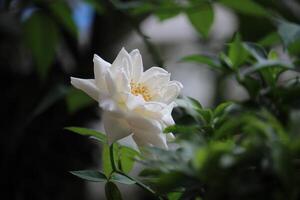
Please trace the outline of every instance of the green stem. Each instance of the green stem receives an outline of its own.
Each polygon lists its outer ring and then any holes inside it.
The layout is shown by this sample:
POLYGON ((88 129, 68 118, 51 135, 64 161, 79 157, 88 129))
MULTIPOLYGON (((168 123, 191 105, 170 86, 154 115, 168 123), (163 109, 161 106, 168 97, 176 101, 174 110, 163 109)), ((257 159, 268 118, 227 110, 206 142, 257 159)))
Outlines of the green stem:
POLYGON ((159 199, 162 200, 163 198, 156 194, 154 190, 153 190, 148 186, 136 179, 117 169, 114 157, 114 144, 113 142, 110 146, 109 150, 110 156, 110 160, 112 168, 112 173, 114 173, 115 172, 120 174, 130 179, 136 183, 136 185, 137 185, 143 189, 149 192, 155 196, 159 199))
POLYGON ((114 153, 114 144, 113 142, 110 146, 109 150, 110 154, 110 158, 112 169, 113 172, 117 171, 116 164, 115 166, 114 153))

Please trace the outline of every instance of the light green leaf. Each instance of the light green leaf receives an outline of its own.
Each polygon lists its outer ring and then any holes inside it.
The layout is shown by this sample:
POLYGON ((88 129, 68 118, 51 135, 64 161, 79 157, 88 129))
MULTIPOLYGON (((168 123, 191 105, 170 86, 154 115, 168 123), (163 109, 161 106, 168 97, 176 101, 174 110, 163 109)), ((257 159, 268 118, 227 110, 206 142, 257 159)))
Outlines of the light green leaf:
POLYGON ((70 173, 76 176, 88 181, 99 182, 106 182, 107 180, 107 178, 104 173, 100 172, 101 171, 89 170, 82 170, 80 171, 70 171, 70 173))
POLYGON ((24 23, 24 27, 23 27, 26 45, 30 48, 33 58, 36 64, 38 75, 43 79, 45 78, 54 59, 56 48, 57 42, 58 44, 59 33, 56 25, 51 18, 39 11, 35 11, 24 23))
POLYGON ((244 47, 242 42, 241 41, 240 36, 237 34, 234 39, 232 43, 230 44, 229 49, 228 56, 231 61, 233 69, 235 69, 236 70, 239 66, 245 62, 248 56, 248 54, 244 47))
POLYGON ((209 4, 204 4, 198 8, 192 8, 187 10, 186 13, 191 23, 194 27, 200 34, 202 36, 206 38, 208 37, 210 30, 214 20, 214 12, 212 6, 209 4))
POLYGON ((110 178, 110 181, 116 182, 129 185, 135 184, 136 182, 129 178, 119 173, 113 173, 110 178))
POLYGON ((120 168, 123 172, 128 173, 133 169, 135 161, 134 157, 140 154, 135 150, 131 148, 124 146, 122 146, 120 145, 118 153, 119 153, 119 162, 120 168))
POLYGON ((81 135, 87 136, 91 136, 97 138, 98 140, 99 141, 103 143, 104 144, 108 143, 107 142, 107 139, 105 134, 97 131, 85 128, 77 127, 65 127, 65 129, 81 135))
POLYGON ((107 200, 122 200, 122 197, 120 192, 117 186, 112 182, 107 182, 105 185, 105 192, 107 200))
POLYGON ((248 15, 258 16, 263 17, 267 17, 268 15, 268 13, 266 9, 254 1, 252 0, 220 0, 219 2, 226 6, 227 6, 233 9, 239 13, 245 14, 248 15))

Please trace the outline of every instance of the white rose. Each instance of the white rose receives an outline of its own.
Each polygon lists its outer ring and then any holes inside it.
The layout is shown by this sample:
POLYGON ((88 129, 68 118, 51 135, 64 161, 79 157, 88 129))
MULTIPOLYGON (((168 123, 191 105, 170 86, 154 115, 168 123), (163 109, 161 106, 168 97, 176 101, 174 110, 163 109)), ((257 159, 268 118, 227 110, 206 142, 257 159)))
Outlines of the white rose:
POLYGON ((97 55, 94 55, 94 73, 95 79, 82 79, 71 77, 71 82, 73 86, 84 91, 95 100, 99 102, 99 106, 103 109, 103 121, 105 130, 107 134, 109 143, 112 143, 132 134, 132 138, 136 142, 137 146, 154 146, 167 149, 167 139, 174 137, 172 133, 166 134, 163 133, 164 128, 174 123, 171 112, 175 104, 174 102, 182 88, 182 84, 176 81, 170 81, 170 73, 159 67, 152 67, 143 73, 143 65, 141 56, 138 50, 134 50, 128 53, 123 47, 114 62, 111 64, 105 61, 97 55))

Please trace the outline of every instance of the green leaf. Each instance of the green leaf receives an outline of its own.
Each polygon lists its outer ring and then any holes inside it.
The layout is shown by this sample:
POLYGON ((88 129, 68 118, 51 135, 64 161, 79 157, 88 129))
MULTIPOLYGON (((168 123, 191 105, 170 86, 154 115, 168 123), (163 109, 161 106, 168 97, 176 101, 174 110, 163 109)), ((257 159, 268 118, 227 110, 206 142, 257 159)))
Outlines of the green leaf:
POLYGON ((41 12, 35 11, 24 23, 24 27, 23 27, 26 45, 30 48, 33 58, 36 64, 38 75, 43 79, 45 78, 54 59, 57 43, 58 43, 59 33, 56 25, 51 18, 41 12))
POLYGON ((53 13, 57 18, 74 37, 77 37, 77 28, 75 23, 72 17, 72 13, 70 8, 66 2, 64 1, 55 1, 50 4, 49 3, 50 8, 53 13))
POLYGON ((173 126, 168 126, 168 127, 164 129, 164 133, 170 133, 170 132, 178 134, 186 134, 195 133, 199 132, 199 127, 197 126, 191 126, 175 125, 171 125, 173 126))
POLYGON ((180 200, 182 195, 182 193, 178 192, 170 192, 172 193, 168 193, 167 198, 168 196, 168 200, 180 200))
POLYGON ((156 7, 153 11, 155 14, 161 21, 174 17, 180 13, 182 9, 181 8, 181 7, 172 0, 165 0, 160 2, 159 6, 156 7))
POLYGON ((258 41, 257 43, 262 46, 267 47, 274 45, 280 42, 280 38, 278 33, 276 32, 272 32, 270 33, 258 41))
POLYGON ((80 171, 70 171, 70 173, 78 177, 88 181, 99 182, 106 182, 107 180, 107 178, 104 173, 100 172, 101 171, 89 170, 82 170, 80 171))
POLYGON ((120 192, 117 186, 112 182, 107 182, 105 185, 105 192, 107 200, 122 200, 122 197, 120 192))
POLYGON ((278 27, 277 25, 278 31, 278 32, 282 40, 285 47, 287 47, 293 43, 300 39, 300 26, 297 24, 285 21, 280 20, 279 22, 278 20, 278 27))
POLYGON ((65 129, 81 135, 87 136, 91 136, 97 138, 98 140, 99 141, 103 143, 104 144, 108 143, 107 142, 106 135, 103 133, 93 130, 85 128, 77 127, 65 127, 65 129))
POLYGON ((255 43, 248 42, 244 42, 243 44, 245 48, 248 52, 249 53, 258 61, 261 61, 266 59, 267 57, 267 53, 263 47, 255 43))
POLYGON ((136 182, 126 176, 123 175, 119 173, 113 173, 110 178, 110 181, 116 182, 129 185, 135 184, 136 182))
POLYGON ((124 146, 120 146, 119 149, 119 160, 120 168, 123 172, 128 173, 133 169, 135 161, 134 157, 140 154, 135 150, 131 148, 124 146))
POLYGON ((66 97, 67 106, 70 113, 74 113, 79 110, 87 106, 91 105, 91 104, 95 101, 83 92, 74 88, 72 88, 68 93, 66 97))
POLYGON ((268 13, 266 9, 254 1, 252 0, 220 0, 219 2, 226 6, 227 6, 233 9, 239 13, 243 14, 256 16, 263 17, 267 17, 268 15, 268 13))
POLYGON ((204 4, 199 7, 189 9, 186 11, 187 17, 188 15, 189 20, 194 27, 200 34, 202 36, 206 38, 208 37, 210 30, 214 20, 214 14, 212 6, 209 4, 204 4))
MULTIPOLYGON (((113 170, 112 169, 110 155, 110 146, 108 144, 104 144, 103 146, 102 144, 102 169, 104 173, 108 176, 110 175, 113 170)), ((119 151, 120 145, 118 143, 114 143, 113 148, 114 162, 116 166, 119 162, 118 149, 119 151)), ((116 167, 118 167, 117 165, 116 167)))
POLYGON ((181 61, 194 62, 201 64, 205 64, 209 66, 210 67, 215 70, 215 69, 220 70, 221 66, 222 68, 221 63, 218 58, 214 57, 207 56, 203 55, 191 55, 187 56, 181 59, 183 60, 181 61))
POLYGON ((248 56, 248 54, 244 47, 242 42, 241 41, 240 36, 237 34, 234 39, 233 42, 229 45, 229 49, 228 56, 231 61, 232 65, 232 68, 235 70, 242 64, 245 62, 248 56))
POLYGON ((233 105, 233 102, 225 102, 220 104, 216 107, 216 108, 213 113, 214 117, 221 117, 219 116, 223 115, 227 108, 233 105))

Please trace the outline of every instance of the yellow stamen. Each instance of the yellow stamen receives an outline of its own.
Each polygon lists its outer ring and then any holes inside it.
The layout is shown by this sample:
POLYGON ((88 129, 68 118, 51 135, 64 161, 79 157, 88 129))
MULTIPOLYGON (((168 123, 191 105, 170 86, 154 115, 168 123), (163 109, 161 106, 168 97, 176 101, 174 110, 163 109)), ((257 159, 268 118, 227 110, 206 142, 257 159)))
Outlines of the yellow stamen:
POLYGON ((143 96, 141 97, 143 97, 145 101, 151 101, 152 97, 149 92, 149 89, 145 86, 140 83, 136 83, 132 82, 130 83, 131 89, 131 93, 136 96, 141 95, 143 96))

